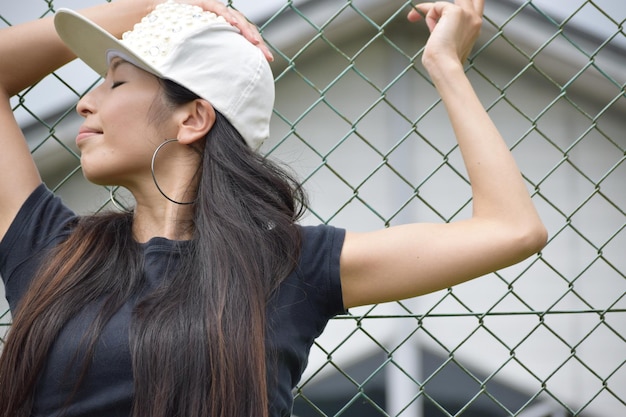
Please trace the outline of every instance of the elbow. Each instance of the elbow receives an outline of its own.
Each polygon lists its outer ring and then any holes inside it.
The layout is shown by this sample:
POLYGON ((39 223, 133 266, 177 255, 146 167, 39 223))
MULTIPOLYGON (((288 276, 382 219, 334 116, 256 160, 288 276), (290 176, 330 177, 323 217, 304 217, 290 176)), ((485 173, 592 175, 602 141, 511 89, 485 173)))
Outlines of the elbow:
POLYGON ((548 233, 546 227, 538 218, 535 222, 523 223, 517 240, 520 253, 524 258, 531 256, 541 251, 547 243, 548 237, 548 233))

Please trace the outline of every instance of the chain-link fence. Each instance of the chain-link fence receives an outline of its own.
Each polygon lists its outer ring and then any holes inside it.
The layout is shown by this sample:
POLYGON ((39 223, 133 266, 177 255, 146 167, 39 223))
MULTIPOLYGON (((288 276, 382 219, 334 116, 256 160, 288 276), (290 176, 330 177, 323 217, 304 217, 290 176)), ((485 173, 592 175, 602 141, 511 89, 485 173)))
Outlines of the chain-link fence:
MULTIPOLYGON (((466 70, 494 121, 500 127, 521 168, 530 191, 551 236, 543 253, 518 265, 441 292, 402 302, 360 308, 331 322, 312 350, 309 366, 296 393, 296 416, 512 416, 527 417, 568 416, 609 417, 626 415, 626 170, 625 155, 626 9, 621 0, 587 1, 487 0, 483 32, 466 70)), ((419 60, 427 34, 423 25, 409 24, 404 17, 410 3, 402 1, 336 0, 258 2, 238 0, 231 2, 258 23, 275 56, 277 98, 270 142, 263 151, 292 165, 310 192, 311 202, 307 223, 327 222, 354 230, 368 230, 408 221, 451 221, 467 216, 470 204, 469 184, 443 108, 419 60)), ((98 210, 109 205, 109 190, 91 186, 82 178, 73 141, 79 122, 73 108, 77 99, 99 80, 83 64, 74 62, 13 99, 13 105, 46 183, 78 211, 98 210)), ((0 26, 49 15, 58 7, 82 8, 87 2, 29 0, 0 4, 0 26)), ((5 329, 10 323, 9 312, 0 314, 5 329)))

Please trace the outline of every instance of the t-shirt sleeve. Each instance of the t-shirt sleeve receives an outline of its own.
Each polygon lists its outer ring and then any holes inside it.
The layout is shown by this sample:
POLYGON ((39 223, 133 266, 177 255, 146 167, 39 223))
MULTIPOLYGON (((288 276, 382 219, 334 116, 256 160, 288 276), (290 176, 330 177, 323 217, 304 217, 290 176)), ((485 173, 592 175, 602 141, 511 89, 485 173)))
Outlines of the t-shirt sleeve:
POLYGON ((329 319, 338 314, 345 313, 342 295, 340 275, 340 257, 346 230, 325 225, 317 226, 303 226, 303 246, 299 271, 308 285, 315 287, 316 291, 311 291, 308 295, 314 298, 313 302, 322 308, 321 314, 324 319, 329 319))
POLYGON ((333 317, 344 312, 340 278, 340 257, 346 231, 330 226, 302 226, 302 248, 298 265, 295 269, 280 285, 268 304, 268 348, 276 359, 276 369, 268 380, 271 385, 270 391, 270 416, 290 416, 293 399, 292 390, 299 380, 307 365, 309 351, 315 340, 323 331, 329 320, 333 317))
POLYGON ((68 208, 42 183, 31 194, 20 209, 0 244, 0 274, 5 285, 6 297, 12 310, 14 309, 29 285, 45 251, 65 239, 68 234, 68 225, 77 216, 68 208))

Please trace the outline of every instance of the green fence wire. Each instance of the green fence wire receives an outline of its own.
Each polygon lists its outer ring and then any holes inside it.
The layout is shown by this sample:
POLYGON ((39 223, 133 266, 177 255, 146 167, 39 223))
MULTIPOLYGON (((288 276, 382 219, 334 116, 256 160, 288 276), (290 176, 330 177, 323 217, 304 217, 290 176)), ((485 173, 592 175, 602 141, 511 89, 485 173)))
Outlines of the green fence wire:
MULTIPOLYGON (((482 34, 466 70, 494 121, 500 127, 521 168, 529 190, 549 230, 551 238, 542 253, 522 263, 456 287, 412 300, 356 309, 332 321, 312 350, 309 366, 295 394, 295 416, 580 416, 597 417, 626 415, 626 141, 625 137, 626 11, 621 0, 552 2, 533 0, 488 0, 482 34)), ((271 139, 262 152, 291 164, 312 198, 305 223, 325 222, 355 230, 368 230, 408 221, 451 221, 467 216, 471 206, 469 184, 441 103, 419 60, 427 34, 424 27, 406 22, 409 2, 360 0, 275 1, 260 5, 251 0, 234 0, 229 3, 250 16, 257 23, 273 52, 277 94, 271 139)), ((79 158, 72 141, 79 123, 74 107, 78 98, 99 82, 81 63, 73 63, 12 99, 13 107, 46 183, 79 212, 112 208, 108 190, 88 185, 80 173, 79 158)), ((52 14, 60 6, 82 7, 64 0, 32 0, 0 4, 0 27, 52 14)), ((7 330, 11 315, 1 306, 0 323, 7 330)), ((118 204, 131 204, 121 192, 118 204)))

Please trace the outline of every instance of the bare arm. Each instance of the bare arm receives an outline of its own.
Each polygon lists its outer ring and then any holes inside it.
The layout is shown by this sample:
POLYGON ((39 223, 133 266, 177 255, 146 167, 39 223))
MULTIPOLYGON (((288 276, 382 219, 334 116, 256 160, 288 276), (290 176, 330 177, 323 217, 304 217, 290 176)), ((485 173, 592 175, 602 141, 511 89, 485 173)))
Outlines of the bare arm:
MULTIPOLYGON (((350 307, 407 298, 446 288, 518 262, 539 251, 546 242, 546 231, 525 188, 522 177, 508 148, 477 97, 463 70, 463 64, 479 32, 484 0, 457 0, 455 4, 442 2, 417 5, 432 32, 423 55, 423 62, 444 102, 457 139, 472 186, 473 214, 470 219, 446 224, 412 224, 394 227, 370 233, 348 233, 341 256, 341 279, 345 306, 350 307)), ((409 20, 420 20, 420 15, 413 10, 409 15, 409 20)))
MULTIPOLYGON (((74 58, 73 54, 65 47, 56 34, 52 18, 46 18, 3 29, 0 33, 0 56, 11 58, 0 60, 0 148, 4 151, 0 152, 0 163, 7 175, 0 176, 0 237, 3 237, 24 201, 40 183, 41 179, 34 163, 23 135, 12 113, 9 102, 9 98, 38 81, 74 58)), ((152 3, 139 1, 122 0, 113 3, 100 5, 81 12, 118 36, 137 20, 148 12, 152 3)))

